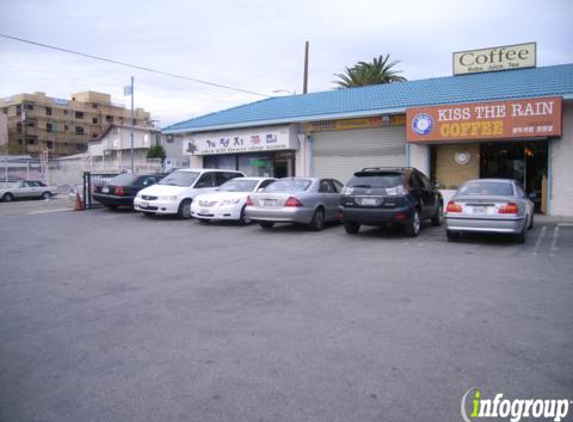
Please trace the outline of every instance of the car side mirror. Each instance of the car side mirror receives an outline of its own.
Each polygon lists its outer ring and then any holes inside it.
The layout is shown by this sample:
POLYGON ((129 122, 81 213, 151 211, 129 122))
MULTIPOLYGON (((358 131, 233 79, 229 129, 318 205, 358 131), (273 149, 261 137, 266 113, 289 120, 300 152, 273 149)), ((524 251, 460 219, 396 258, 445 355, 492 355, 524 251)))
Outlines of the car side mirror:
POLYGON ((257 189, 257 192, 263 192, 265 188, 263 187, 261 187, 257 189))

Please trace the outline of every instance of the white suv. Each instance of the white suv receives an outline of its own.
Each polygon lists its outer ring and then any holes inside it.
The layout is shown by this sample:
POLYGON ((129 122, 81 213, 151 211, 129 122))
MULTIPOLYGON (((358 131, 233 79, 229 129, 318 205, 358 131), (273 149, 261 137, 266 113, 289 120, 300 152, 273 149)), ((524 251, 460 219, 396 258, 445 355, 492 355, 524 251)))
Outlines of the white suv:
POLYGON ((196 195, 203 192, 211 191, 222 184, 231 179, 239 177, 245 177, 245 173, 238 171, 210 169, 180 169, 170 174, 154 185, 139 191, 134 201, 134 209, 147 215, 158 214, 176 214, 183 219, 191 217, 190 207, 192 202, 196 195))

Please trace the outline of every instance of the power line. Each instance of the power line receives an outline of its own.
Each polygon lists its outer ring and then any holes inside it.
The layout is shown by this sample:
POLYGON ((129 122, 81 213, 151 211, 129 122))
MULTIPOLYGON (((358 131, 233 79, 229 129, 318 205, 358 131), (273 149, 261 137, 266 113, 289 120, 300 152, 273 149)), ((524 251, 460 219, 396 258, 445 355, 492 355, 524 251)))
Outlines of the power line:
POLYGON ((41 47, 67 53, 114 64, 158 74, 191 81, 197 83, 240 92, 267 98, 268 95, 220 84, 171 73, 146 67, 131 64, 115 60, 66 49, 29 40, 20 38, 0 33, 0 37, 2 37, 13 40, 41 47))

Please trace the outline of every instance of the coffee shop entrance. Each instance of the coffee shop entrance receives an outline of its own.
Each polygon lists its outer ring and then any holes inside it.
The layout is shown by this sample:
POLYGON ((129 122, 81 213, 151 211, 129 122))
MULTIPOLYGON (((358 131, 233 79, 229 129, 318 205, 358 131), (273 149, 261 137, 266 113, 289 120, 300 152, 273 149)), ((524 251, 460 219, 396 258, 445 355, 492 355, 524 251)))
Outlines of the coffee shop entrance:
POLYGON ((527 193, 535 200, 537 211, 547 212, 547 203, 549 196, 548 178, 551 173, 549 155, 551 140, 560 138, 562 134, 562 97, 549 97, 515 100, 425 107, 407 110, 407 140, 411 143, 429 146, 431 177, 447 189, 455 189, 467 180, 477 178, 507 178, 514 179, 522 183, 527 193))
POLYGON ((490 142, 480 144, 480 178, 504 178, 515 179, 522 183, 527 193, 533 194, 537 197, 541 197, 541 187, 543 183, 543 179, 547 177, 548 151, 548 145, 547 141, 537 141, 533 142, 502 142, 496 143, 490 142))

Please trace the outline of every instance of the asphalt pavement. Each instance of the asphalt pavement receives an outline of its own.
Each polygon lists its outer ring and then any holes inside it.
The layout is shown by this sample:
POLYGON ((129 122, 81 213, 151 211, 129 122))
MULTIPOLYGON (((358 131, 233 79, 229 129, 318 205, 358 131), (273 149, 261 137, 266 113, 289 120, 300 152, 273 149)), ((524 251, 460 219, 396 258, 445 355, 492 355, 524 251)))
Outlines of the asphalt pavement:
POLYGON ((486 396, 499 392, 508 398, 573 398, 573 276, 573 225, 567 221, 539 218, 523 246, 501 236, 472 236, 451 244, 442 229, 425 224, 419 238, 407 238, 398 230, 369 229, 351 237, 337 224, 317 233, 295 226, 279 226, 267 232, 256 225, 241 227, 230 224, 204 224, 167 218, 150 218, 124 211, 71 211, 73 204, 66 199, 0 204, 0 421, 56 421, 60 422, 229 421, 460 421, 461 396, 471 387, 479 387, 486 396))

